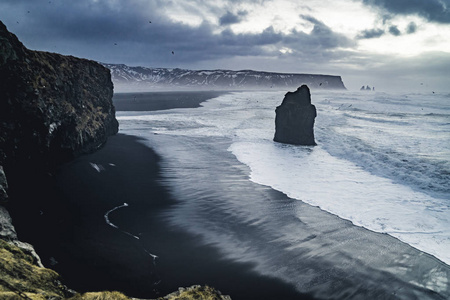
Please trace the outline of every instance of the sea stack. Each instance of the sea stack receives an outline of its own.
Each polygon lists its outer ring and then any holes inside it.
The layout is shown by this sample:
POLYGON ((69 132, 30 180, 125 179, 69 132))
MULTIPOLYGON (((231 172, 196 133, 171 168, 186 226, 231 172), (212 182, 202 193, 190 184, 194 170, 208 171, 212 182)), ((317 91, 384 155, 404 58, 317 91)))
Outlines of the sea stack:
POLYGON ((314 137, 314 130, 313 130, 315 118, 317 114, 315 106, 311 104, 311 98, 310 91, 307 85, 303 85, 294 92, 290 92, 286 93, 281 105, 276 108, 275 131, 274 141, 277 142, 298 145, 316 145, 314 137))

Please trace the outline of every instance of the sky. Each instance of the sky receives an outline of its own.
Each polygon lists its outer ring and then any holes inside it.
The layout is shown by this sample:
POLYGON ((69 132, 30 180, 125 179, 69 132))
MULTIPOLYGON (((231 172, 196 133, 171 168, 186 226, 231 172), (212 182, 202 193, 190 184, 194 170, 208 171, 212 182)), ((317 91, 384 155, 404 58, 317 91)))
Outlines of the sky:
POLYGON ((177 68, 200 70, 224 69, 237 70, 249 69, 274 72, 341 75, 348 90, 358 90, 363 85, 375 87, 377 91, 450 92, 450 0, 202 0, 0 0, 0 19, 28 49, 55 52, 104 62, 148 67, 177 68))

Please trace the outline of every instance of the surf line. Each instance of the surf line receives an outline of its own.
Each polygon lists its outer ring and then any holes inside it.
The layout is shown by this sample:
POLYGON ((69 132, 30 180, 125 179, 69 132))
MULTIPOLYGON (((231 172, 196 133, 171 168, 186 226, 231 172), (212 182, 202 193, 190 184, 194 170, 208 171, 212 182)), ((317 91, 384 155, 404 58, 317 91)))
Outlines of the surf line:
MULTIPOLYGON (((110 221, 109 216, 110 213, 114 212, 114 211, 124 207, 128 207, 130 205, 127 203, 125 203, 121 205, 113 208, 113 209, 107 211, 104 215, 105 220, 107 224, 125 234, 137 240, 141 240, 140 239, 139 237, 132 234, 119 228, 119 227, 110 221)), ((143 247, 142 247, 145 252, 153 258, 153 263, 155 266, 156 262, 156 258, 158 258, 158 256, 149 252, 148 250, 143 247)))

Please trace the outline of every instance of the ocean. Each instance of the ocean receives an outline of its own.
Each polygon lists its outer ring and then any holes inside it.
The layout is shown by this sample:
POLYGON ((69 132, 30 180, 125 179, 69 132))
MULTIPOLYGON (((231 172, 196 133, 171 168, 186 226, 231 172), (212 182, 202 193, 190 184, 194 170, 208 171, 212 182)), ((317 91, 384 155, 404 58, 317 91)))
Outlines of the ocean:
MULTIPOLYGON (((178 202, 164 213, 164 219, 174 226, 198 236, 203 244, 213 246, 227 259, 252 265, 252 269, 262 275, 277 278, 294 286, 299 292, 325 299, 367 299, 372 298, 415 299, 447 299, 450 295, 450 94, 428 93, 397 94, 367 91, 312 91, 312 102, 318 111, 314 129, 317 146, 296 146, 273 142, 275 127, 275 109, 281 102, 286 91, 260 91, 227 93, 203 102, 199 108, 181 108, 158 111, 117 111, 121 133, 141 137, 143 142, 161 156, 161 181, 178 202)), ((152 248, 157 248, 149 238, 145 246, 151 255, 164 258, 164 253, 155 253, 152 248)))

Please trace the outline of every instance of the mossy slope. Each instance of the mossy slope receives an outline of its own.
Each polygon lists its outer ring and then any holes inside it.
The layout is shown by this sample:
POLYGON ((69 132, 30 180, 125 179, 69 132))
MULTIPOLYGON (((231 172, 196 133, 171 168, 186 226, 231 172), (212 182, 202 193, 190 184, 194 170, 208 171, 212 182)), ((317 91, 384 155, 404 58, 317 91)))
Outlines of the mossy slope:
POLYGON ((23 252, 20 248, 4 241, 0 239, 0 299, 61 299, 68 295, 67 290, 59 281, 59 276, 55 271, 45 268, 40 267, 36 265, 32 256, 23 252))

